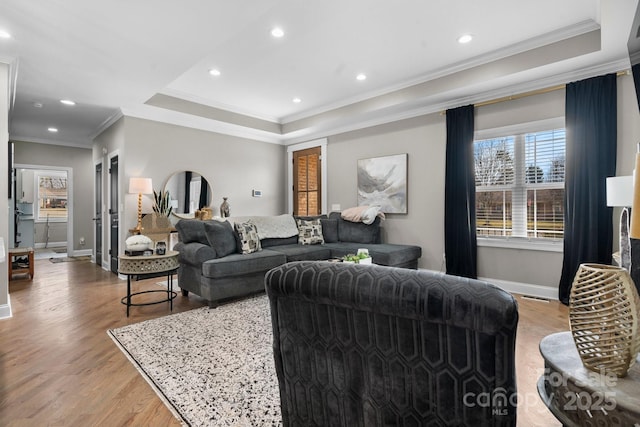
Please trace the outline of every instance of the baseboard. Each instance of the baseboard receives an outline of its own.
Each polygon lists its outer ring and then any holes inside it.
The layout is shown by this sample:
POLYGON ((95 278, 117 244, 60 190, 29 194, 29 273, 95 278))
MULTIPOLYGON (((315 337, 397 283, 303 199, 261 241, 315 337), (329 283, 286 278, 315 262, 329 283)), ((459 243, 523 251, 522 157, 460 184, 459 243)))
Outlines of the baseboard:
POLYGON ((35 243, 34 246, 35 249, 52 248, 68 247, 67 246, 67 242, 65 241, 63 242, 59 242, 39 243, 35 243))
MULTIPOLYGON (((484 277, 480 277, 477 279, 493 284, 502 289, 510 293, 515 293, 528 296, 553 300, 558 300, 558 289, 546 286, 525 283, 509 281, 484 277)), ((438 274, 446 274, 440 271, 425 269, 420 269, 438 274)))
POLYGON ((83 250, 77 250, 73 251, 71 254, 67 255, 71 257, 86 256, 93 256, 93 252, 92 249, 87 249, 83 250))
POLYGON ((7 294, 8 302, 9 303, 0 305, 0 319, 10 318, 12 317, 12 313, 9 294, 8 296, 7 294))
POLYGON ((483 277, 479 279, 493 284, 508 292, 539 298, 543 298, 551 300, 559 300, 559 289, 546 286, 525 283, 501 280, 500 279, 486 278, 483 277))

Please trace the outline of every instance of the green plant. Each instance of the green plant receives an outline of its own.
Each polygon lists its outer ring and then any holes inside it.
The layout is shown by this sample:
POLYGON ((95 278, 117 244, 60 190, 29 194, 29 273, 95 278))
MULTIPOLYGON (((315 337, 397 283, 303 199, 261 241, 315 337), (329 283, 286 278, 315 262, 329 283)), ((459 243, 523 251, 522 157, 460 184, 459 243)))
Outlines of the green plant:
POLYGON ((155 202, 153 207, 153 211, 162 215, 169 217, 172 211, 171 200, 170 196, 169 191, 160 191, 156 192, 155 189, 153 193, 154 195, 154 200, 155 202))
POLYGON ((359 263, 360 259, 364 259, 369 257, 369 255, 365 253, 362 253, 358 254, 348 254, 342 257, 343 261, 359 263))

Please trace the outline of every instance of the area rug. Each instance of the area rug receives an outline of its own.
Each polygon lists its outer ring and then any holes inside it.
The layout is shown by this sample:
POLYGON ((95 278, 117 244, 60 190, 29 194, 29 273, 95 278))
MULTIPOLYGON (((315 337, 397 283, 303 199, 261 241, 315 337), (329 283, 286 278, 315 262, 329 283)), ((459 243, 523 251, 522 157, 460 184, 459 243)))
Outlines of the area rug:
POLYGON ((272 334, 268 299, 265 294, 221 306, 215 309, 202 308, 150 320, 107 331, 114 341, 138 369, 178 419, 187 426, 280 426, 281 422, 279 393, 272 352, 272 334))

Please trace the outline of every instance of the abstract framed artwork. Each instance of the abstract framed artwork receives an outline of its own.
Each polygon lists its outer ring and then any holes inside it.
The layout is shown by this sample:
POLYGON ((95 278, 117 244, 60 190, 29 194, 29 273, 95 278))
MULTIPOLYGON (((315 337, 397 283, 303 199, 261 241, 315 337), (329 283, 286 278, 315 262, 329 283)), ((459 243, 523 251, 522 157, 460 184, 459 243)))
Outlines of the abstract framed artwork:
POLYGON ((394 155, 357 160, 357 176, 358 206, 368 205, 381 207, 381 212, 407 214, 407 153, 394 155))

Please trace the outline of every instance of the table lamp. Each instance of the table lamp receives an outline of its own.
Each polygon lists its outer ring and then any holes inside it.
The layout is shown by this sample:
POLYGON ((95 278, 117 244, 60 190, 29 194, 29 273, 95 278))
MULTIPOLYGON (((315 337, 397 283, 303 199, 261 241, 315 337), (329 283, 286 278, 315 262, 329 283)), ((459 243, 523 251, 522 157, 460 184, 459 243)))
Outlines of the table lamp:
POLYGON ((132 177, 129 182, 129 193, 138 194, 137 227, 133 230, 139 233, 141 232, 142 228, 141 222, 142 218, 142 194, 153 194, 152 178, 132 177))

